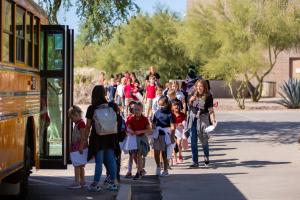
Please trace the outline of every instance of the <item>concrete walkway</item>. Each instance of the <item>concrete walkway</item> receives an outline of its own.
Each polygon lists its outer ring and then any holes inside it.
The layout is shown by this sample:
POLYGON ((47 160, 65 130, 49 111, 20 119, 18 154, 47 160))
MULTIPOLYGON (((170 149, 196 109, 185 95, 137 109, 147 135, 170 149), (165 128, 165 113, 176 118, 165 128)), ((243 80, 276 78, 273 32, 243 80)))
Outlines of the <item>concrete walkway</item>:
MULTIPOLYGON (((269 200, 280 199, 300 199, 300 156, 299 145, 296 141, 300 135, 300 110, 285 112, 280 111, 254 112, 221 112, 217 113, 217 117, 219 125, 216 131, 212 136, 210 141, 211 167, 207 168, 202 165, 199 169, 187 169, 191 162, 191 152, 189 151, 184 153, 186 160, 184 164, 176 165, 171 172, 171 176, 165 178, 161 178, 161 187, 163 199, 169 200, 196 199, 226 199, 231 200, 235 199, 239 200, 248 199, 264 199, 269 200)), ((200 161, 203 161, 203 153, 200 145, 200 161)))

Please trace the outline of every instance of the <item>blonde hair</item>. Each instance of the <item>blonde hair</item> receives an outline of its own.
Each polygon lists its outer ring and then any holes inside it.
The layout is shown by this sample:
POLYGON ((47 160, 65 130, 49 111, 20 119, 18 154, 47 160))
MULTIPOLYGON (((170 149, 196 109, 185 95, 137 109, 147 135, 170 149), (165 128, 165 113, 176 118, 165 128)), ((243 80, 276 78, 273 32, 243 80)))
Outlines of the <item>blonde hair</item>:
POLYGON ((176 91, 172 89, 169 89, 167 95, 170 96, 176 96, 176 91))
POLYGON ((179 89, 180 86, 178 81, 174 80, 172 82, 171 80, 171 85, 173 85, 177 86, 178 91, 180 88, 179 89))
POLYGON ((68 116, 70 117, 71 116, 75 116, 76 114, 81 116, 82 115, 82 111, 80 107, 75 105, 74 105, 70 107, 68 111, 68 116))

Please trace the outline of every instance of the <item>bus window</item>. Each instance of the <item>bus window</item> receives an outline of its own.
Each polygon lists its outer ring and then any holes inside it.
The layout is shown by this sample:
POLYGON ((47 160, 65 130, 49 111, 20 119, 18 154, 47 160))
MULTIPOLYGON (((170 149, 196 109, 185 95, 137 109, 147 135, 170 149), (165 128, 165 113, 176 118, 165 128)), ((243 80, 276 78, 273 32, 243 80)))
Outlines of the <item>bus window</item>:
MULTIPOLYGON (((39 29, 39 20, 38 18, 34 18, 34 67, 38 69, 39 67, 39 33, 38 35, 39 29)), ((41 59, 41 63, 43 60, 44 59, 41 59)), ((41 52, 43 52, 42 50, 41 52)))
POLYGON ((24 27, 25 17, 25 12, 22 8, 18 7, 16 7, 16 58, 18 62, 24 62, 25 54, 25 43, 24 39, 25 33, 24 27))
POLYGON ((27 53, 26 58, 26 64, 31 67, 32 67, 32 46, 33 48, 32 43, 32 15, 31 13, 27 13, 26 18, 26 47, 27 45, 26 50, 27 48, 26 53, 27 53))
POLYGON ((4 19, 3 40, 3 48, 2 57, 3 61, 11 63, 13 63, 14 52, 13 49, 14 48, 13 41, 13 17, 12 15, 13 11, 13 7, 11 2, 5 1, 4 6, 4 19))

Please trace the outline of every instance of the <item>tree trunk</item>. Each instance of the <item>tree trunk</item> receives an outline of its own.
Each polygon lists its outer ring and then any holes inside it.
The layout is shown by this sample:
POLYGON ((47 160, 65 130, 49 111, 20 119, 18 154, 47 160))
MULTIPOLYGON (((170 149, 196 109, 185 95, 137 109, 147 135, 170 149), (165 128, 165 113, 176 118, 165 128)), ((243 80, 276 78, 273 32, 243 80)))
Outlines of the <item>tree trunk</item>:
POLYGON ((236 92, 238 93, 235 95, 233 90, 232 85, 231 83, 228 83, 228 86, 230 90, 230 92, 232 96, 237 103, 239 108, 241 109, 245 109, 245 98, 246 82, 245 84, 244 80, 238 88, 236 92))

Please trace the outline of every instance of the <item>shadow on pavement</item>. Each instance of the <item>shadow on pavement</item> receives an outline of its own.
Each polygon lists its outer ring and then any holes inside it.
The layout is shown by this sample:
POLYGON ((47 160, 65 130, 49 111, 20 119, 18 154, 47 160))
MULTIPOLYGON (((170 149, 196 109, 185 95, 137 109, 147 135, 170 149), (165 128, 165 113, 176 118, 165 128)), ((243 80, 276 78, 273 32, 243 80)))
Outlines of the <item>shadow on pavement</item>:
POLYGON ((237 136, 233 139, 224 139, 218 140, 216 137, 215 140, 210 143, 215 144, 226 142, 238 142, 242 141, 265 142, 279 143, 286 144, 296 143, 300 134, 300 123, 294 122, 264 122, 242 121, 233 121, 231 122, 219 122, 218 126, 216 130, 212 135, 219 136, 228 136, 232 137, 237 136), (263 138, 258 136, 267 136, 263 138))
MULTIPOLYGON (((169 200, 179 200, 183 199, 185 200, 204 199, 208 199, 212 200, 216 199, 229 200, 246 200, 246 198, 230 180, 223 174, 175 174, 168 177, 161 178, 161 188, 163 192, 163 199, 169 200), (179 187, 181 192, 178 192, 179 187)), ((228 175, 235 175, 234 173, 232 174, 225 174, 228 175)))

